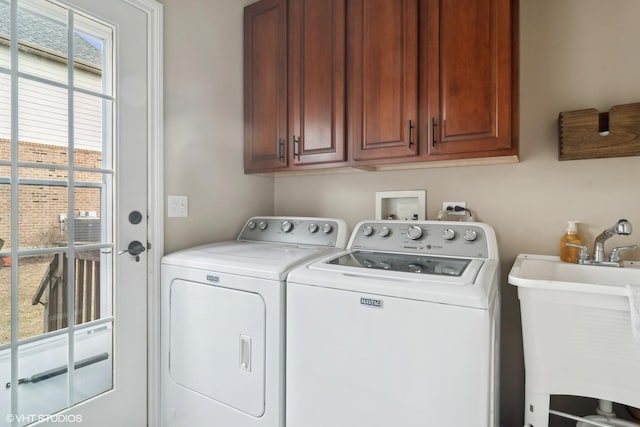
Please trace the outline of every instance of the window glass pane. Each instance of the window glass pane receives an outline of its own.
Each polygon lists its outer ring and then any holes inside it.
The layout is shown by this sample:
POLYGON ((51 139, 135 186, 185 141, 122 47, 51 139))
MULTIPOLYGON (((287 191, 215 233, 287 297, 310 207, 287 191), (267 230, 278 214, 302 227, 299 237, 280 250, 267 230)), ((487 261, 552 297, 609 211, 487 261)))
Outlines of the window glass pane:
POLYGON ((113 385, 112 375, 113 365, 113 354, 112 323, 105 323, 77 331, 74 335, 75 343, 75 366, 84 366, 75 370, 74 385, 74 395, 71 400, 73 405, 111 389, 113 385))
MULTIPOLYGON (((68 241, 67 233, 68 189, 66 181, 60 181, 51 181, 46 184, 39 184, 35 181, 31 184, 22 184, 18 186, 19 214, 19 249, 52 248, 66 246, 68 241)), ((20 173, 48 171, 40 169, 27 169, 21 168, 20 173)))
POLYGON ((74 290, 75 310, 74 314, 75 318, 74 323, 77 325, 100 319, 101 315, 102 292, 101 285, 107 284, 101 280, 101 255, 100 250, 92 250, 90 251, 75 252, 74 269, 74 281, 75 285, 74 290))
POLYGON ((109 95, 111 94, 112 85, 110 79, 111 74, 105 67, 105 61, 106 55, 110 54, 112 39, 112 29, 104 25, 82 15, 74 14, 74 55, 75 59, 74 76, 74 86, 89 90, 93 92, 109 95))
POLYGON ((68 145, 68 99, 67 90, 53 86, 25 79, 20 79, 18 88, 19 118, 19 161, 53 164, 68 164, 68 159, 67 149, 68 145))
MULTIPOLYGON (((7 160, 11 159, 11 147, 10 143, 11 139, 11 106, 10 102, 11 97, 10 82, 10 76, 5 74, 0 73, 0 99, 3 102, 0 102, 0 160, 7 160)), ((1 42, 0 45, 0 52, 2 52, 3 47, 1 42)))
POLYGON ((76 172, 75 176, 74 199, 74 207, 75 245, 94 244, 99 242, 106 243, 111 242, 109 222, 109 216, 104 212, 103 199, 107 194, 103 194, 107 187, 103 182, 104 179, 110 179, 110 175, 103 175, 102 173, 76 172))
POLYGON ((49 314, 44 304, 53 297, 56 304, 66 307, 67 295, 60 295, 64 290, 60 281, 60 277, 62 269, 57 266, 55 256, 27 256, 19 258, 18 266, 19 286, 18 297, 19 301, 18 308, 18 332, 19 340, 39 335, 48 330, 48 318, 49 314))
POLYGON ((29 74, 65 84, 68 80, 67 62, 68 54, 68 41, 67 10, 47 1, 40 1, 35 3, 20 1, 18 12, 18 41, 19 45, 18 68, 20 72, 29 74), (38 10, 34 9, 37 4, 38 10))
POLYGON ((68 359, 68 334, 62 334, 57 336, 21 345, 18 351, 18 378, 23 380, 23 384, 17 386, 18 390, 19 414, 22 419, 32 422, 38 421, 38 415, 45 415, 59 411, 67 407, 68 383, 67 363, 68 359), (30 382, 32 379, 41 380, 35 383, 30 382), (49 376, 44 373, 50 372, 56 374, 49 376), (36 417, 31 420, 27 417, 36 417))
POLYGON ((74 97, 74 129, 75 165, 81 167, 89 167, 102 168, 103 164, 107 165, 102 153, 103 145, 103 141, 108 135, 106 129, 111 128, 107 122, 110 118, 111 101, 106 101, 99 97, 77 92, 74 97))
MULTIPOLYGON (((11 190, 8 178, 7 179, 4 173, 8 168, 4 167, 0 167, 0 254, 4 254, 9 252, 11 248, 11 190)), ((3 265, 3 260, 0 260, 0 269, 3 265)))
POLYGON ((0 259, 0 346, 9 343, 11 338, 11 268, 10 264, 6 263, 3 255, 0 259))
POLYGON ((9 51, 10 35, 10 4, 8 0, 0 0, 0 67, 10 68, 10 55, 9 51))

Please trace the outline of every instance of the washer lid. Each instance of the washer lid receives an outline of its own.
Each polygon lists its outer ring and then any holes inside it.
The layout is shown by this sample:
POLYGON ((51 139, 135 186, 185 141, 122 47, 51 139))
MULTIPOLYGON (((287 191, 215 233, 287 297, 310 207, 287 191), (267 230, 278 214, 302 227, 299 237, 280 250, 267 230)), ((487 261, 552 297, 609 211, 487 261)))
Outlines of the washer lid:
POLYGON ((453 277, 460 277, 471 263, 471 259, 427 256, 419 255, 385 253, 366 251, 354 251, 332 259, 326 262, 327 264, 361 268, 418 274, 435 275, 453 277))
POLYGON ((324 255, 340 252, 336 249, 316 246, 286 245, 288 244, 244 241, 230 241, 194 247, 170 254, 164 257, 162 263, 166 265, 174 265, 248 276, 274 280, 284 280, 291 269, 302 263, 324 255))
POLYGON ((488 309, 498 292, 499 263, 494 259, 462 258, 423 256, 381 252, 347 251, 337 255, 332 255, 307 265, 292 270, 287 279, 288 286, 297 284, 336 289, 370 295, 390 296, 473 308, 488 309), (390 268, 367 267, 367 263, 378 262, 391 264, 390 268), (422 268, 418 272, 415 266, 420 264, 422 268), (401 258, 405 264, 397 263, 401 258), (408 267, 413 263, 415 267, 408 267))

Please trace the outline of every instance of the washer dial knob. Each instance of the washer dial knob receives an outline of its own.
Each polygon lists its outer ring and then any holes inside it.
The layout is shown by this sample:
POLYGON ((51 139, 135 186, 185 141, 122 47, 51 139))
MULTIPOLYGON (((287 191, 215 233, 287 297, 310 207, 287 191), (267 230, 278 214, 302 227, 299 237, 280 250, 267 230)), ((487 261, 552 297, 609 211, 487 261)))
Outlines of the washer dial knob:
POLYGON ((255 229, 257 225, 255 221, 252 220, 248 222, 247 226, 250 230, 254 230, 255 229))
POLYGON ((367 226, 362 227, 361 232, 364 236, 368 236, 367 237, 372 235, 374 230, 373 229, 370 225, 365 225, 367 226))
POLYGON ((423 231, 420 226, 414 225, 409 228, 407 232, 407 237, 412 240, 416 240, 423 236, 423 231))
POLYGON ((466 241, 470 241, 471 242, 476 240, 477 238, 477 234, 475 230, 469 229, 467 230, 465 230, 463 237, 466 241))
POLYGON ((378 235, 382 237, 388 237, 391 233, 391 229, 390 231, 389 227, 384 226, 379 230, 378 235))
POLYGON ((330 234, 333 230, 333 229, 332 225, 327 223, 322 226, 322 232, 325 234, 330 234))
POLYGON ((317 232, 319 228, 317 224, 313 223, 311 223, 308 227, 308 231, 313 234, 317 232))
POLYGON ((263 221, 260 221, 258 225, 258 228, 261 230, 266 230, 268 226, 267 222, 263 221))
POLYGON ((442 235, 443 239, 449 241, 453 240, 455 238, 456 234, 454 230, 450 228, 446 228, 448 229, 443 230, 442 235))
POLYGON ((280 227, 283 232, 288 233, 292 231, 293 229, 293 223, 292 223, 289 221, 286 220, 282 222, 280 227))

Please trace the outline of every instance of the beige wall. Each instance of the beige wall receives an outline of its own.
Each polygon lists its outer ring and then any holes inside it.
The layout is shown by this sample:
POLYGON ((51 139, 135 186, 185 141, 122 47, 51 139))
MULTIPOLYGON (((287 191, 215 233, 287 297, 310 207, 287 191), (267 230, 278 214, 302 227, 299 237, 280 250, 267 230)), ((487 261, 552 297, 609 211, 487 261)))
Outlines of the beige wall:
MULTIPOLYGON (((336 216, 345 218, 352 227, 359 220, 373 217, 375 191, 427 189, 427 218, 434 218, 443 201, 465 201, 481 221, 494 225, 499 239, 503 273, 502 422, 504 426, 522 425, 523 375, 519 309, 515 291, 506 282, 506 276, 517 253, 559 254, 558 242, 568 219, 581 220, 580 233, 590 242, 600 230, 626 216, 636 228, 636 233, 629 238, 615 240, 619 244, 640 243, 640 157, 558 162, 557 157, 557 117, 559 112, 593 107, 605 110, 614 105, 640 101, 640 56, 638 52, 640 4, 637 0, 521 0, 520 128, 521 162, 517 164, 391 172, 345 174, 329 176, 287 177, 275 179, 275 205, 277 214, 336 216)), ((640 251, 627 255, 640 260, 640 251)))
POLYGON ((245 176, 243 172, 243 152, 242 13, 244 5, 252 2, 244 0, 160 0, 164 5, 164 74, 165 142, 164 189, 165 195, 187 195, 189 199, 189 216, 185 218, 165 218, 165 253, 197 244, 236 237, 241 226, 249 216, 271 214, 273 210, 273 179, 263 177, 245 176))
MULTIPOLYGON (((375 191, 427 189, 427 217, 434 218, 443 201, 465 201, 481 220, 495 226, 499 240, 503 268, 502 425, 522 426, 523 374, 519 311, 515 290, 506 283, 506 276, 517 253, 558 254, 558 241, 569 218, 581 220, 580 232, 589 243, 599 231, 626 216, 638 230, 629 238, 613 239, 615 244, 640 243, 640 200, 637 187, 640 180, 640 157, 558 162, 557 157, 557 117, 559 112, 593 107, 605 110, 614 105, 640 101, 640 57, 638 53, 640 3, 636 0, 521 0, 521 105, 520 110, 521 160, 519 164, 405 171, 268 178, 243 176, 242 167, 242 6, 251 2, 234 0, 162 0, 165 6, 165 193, 189 195, 189 219, 166 218, 165 252, 204 242, 233 237, 246 217, 257 214, 340 216, 354 226, 359 220, 373 217, 375 191)), ((628 256, 640 260, 638 250, 628 256)))

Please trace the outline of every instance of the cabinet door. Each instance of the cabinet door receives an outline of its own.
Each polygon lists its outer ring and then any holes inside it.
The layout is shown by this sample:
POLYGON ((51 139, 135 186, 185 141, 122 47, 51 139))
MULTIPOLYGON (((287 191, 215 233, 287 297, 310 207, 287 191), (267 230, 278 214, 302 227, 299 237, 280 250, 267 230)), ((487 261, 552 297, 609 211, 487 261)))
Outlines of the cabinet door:
POLYGON ((291 164, 296 165, 322 164, 346 161, 345 129, 345 20, 346 0, 289 0, 289 116, 291 155, 291 164))
POLYGON ((348 116, 348 138, 354 163, 374 163, 379 160, 410 158, 417 155, 417 145, 418 71, 418 0, 349 0, 347 10, 348 116))
MULTIPOLYGON (((421 118, 421 123, 431 125, 428 137, 429 153, 434 155, 455 154, 447 158, 503 155, 510 150, 515 154, 517 149, 513 131, 515 113, 512 109, 512 96, 515 89, 512 65, 512 0, 427 0, 422 15, 427 33, 423 38, 423 50, 428 53, 422 58, 423 80, 421 97, 428 100, 428 108, 421 118)), ((518 100, 514 97, 514 107, 518 100)))
POLYGON ((286 140, 287 124, 286 4, 286 0, 263 0, 246 7, 244 11, 244 39, 245 153, 245 172, 256 172, 280 169, 287 166, 286 140))

